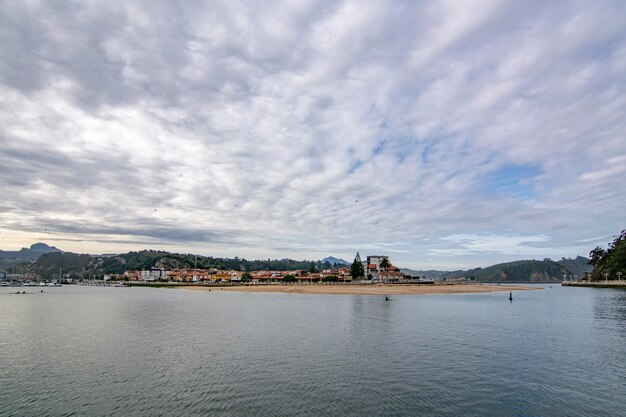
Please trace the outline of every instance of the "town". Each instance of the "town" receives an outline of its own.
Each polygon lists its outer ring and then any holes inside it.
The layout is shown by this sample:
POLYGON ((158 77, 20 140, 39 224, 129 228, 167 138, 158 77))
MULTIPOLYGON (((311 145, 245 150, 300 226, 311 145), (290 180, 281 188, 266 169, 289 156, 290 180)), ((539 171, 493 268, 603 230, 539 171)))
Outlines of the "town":
POLYGON ((204 283, 208 284, 229 283, 250 283, 254 284, 275 283, 351 282, 365 280, 382 283, 394 283, 410 281, 417 279, 403 273, 396 267, 391 264, 388 256, 377 255, 368 257, 361 262, 363 274, 355 279, 350 267, 344 266, 335 268, 325 269, 319 272, 310 272, 302 270, 279 271, 267 270, 251 271, 247 272, 234 270, 202 269, 193 268, 179 269, 167 269, 153 268, 146 270, 137 270, 127 271, 119 275, 104 275, 105 281, 116 281, 120 280, 139 283, 160 282, 183 283, 204 283))
MULTIPOLYGON (((87 255, 57 252, 47 255, 48 259, 44 265, 23 267, 18 270, 0 272, 0 286, 37 286, 84 285, 110 286, 141 285, 153 286, 168 285, 223 285, 288 284, 337 283, 342 284, 435 283, 424 276, 414 276, 403 272, 389 261, 389 257, 384 255, 369 255, 362 260, 358 252, 352 264, 337 258, 337 263, 282 260, 288 262, 275 262, 272 268, 255 267, 256 261, 241 263, 239 268, 226 260, 207 265, 206 259, 186 255, 170 254, 166 252, 145 251, 133 252, 115 258, 118 268, 102 267, 103 259, 113 259, 87 255), (142 268, 128 267, 125 255, 134 265, 147 263, 153 265, 142 268), (119 269, 115 273, 110 269, 119 269)), ((448 281, 462 281, 466 278, 455 278, 448 281)))

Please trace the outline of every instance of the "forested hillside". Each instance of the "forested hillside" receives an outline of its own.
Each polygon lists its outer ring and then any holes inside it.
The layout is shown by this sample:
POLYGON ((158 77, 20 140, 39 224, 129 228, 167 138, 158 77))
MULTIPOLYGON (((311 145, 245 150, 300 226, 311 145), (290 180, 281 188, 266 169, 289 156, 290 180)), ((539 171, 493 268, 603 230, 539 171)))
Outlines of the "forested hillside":
POLYGON ((594 266, 591 276, 591 281, 599 281, 605 279, 605 272, 609 280, 613 280, 618 278, 618 272, 626 274, 626 230, 623 230, 620 235, 615 237, 606 250, 598 246, 590 252, 590 264, 594 266))
POLYGON ((69 274, 73 278, 86 278, 90 276, 100 276, 104 274, 121 274, 128 270, 141 270, 153 268, 173 269, 184 268, 203 268, 232 269, 242 271, 267 270, 302 270, 313 272, 333 267, 330 262, 314 261, 299 261, 288 259, 247 260, 243 258, 221 258, 172 253, 163 251, 145 250, 110 256, 98 256, 70 253, 71 252, 44 254, 30 266, 30 271, 47 279, 57 276, 61 267, 64 274, 69 274))
POLYGON ((484 281, 539 282, 555 282, 562 281, 564 275, 570 275, 570 273, 563 265, 549 259, 544 259, 543 261, 535 260, 523 260, 495 265, 488 267, 475 269, 465 272, 468 278, 480 281, 484 281))

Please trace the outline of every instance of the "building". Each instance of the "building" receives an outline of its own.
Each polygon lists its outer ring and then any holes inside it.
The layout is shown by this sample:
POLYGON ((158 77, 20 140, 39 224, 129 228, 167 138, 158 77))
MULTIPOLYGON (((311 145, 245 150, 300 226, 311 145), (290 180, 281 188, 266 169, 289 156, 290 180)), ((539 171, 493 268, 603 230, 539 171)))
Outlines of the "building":
POLYGON ((168 276, 170 271, 163 269, 156 268, 152 268, 149 270, 144 270, 140 271, 139 279, 143 281, 147 281, 168 280, 168 276))
POLYGON ((388 256, 378 255, 367 256, 367 257, 364 263, 364 270, 366 278, 381 282, 397 282, 406 278, 405 274, 399 271, 400 269, 392 265, 388 256))
POLYGON ((381 264, 389 263, 389 259, 388 256, 378 255, 372 255, 366 257, 366 261, 364 263, 364 269, 365 277, 374 280, 379 280, 379 275, 382 269, 381 264))
MULTIPOLYGON (((132 281, 142 281, 147 282, 162 281, 186 283, 240 283, 243 272, 232 270, 220 270, 213 268, 205 269, 187 268, 167 270, 159 268, 152 268, 148 270, 124 272, 123 278, 132 281)), ((326 277, 336 276, 340 282, 352 282, 351 267, 344 267, 326 269, 318 273, 308 273, 301 270, 281 271, 272 270, 250 271, 250 282, 255 283, 278 283, 283 281, 285 276, 290 275, 294 276, 299 283, 309 283, 323 281, 326 277)), ((376 255, 370 256, 363 262, 365 277, 375 282, 398 282, 407 278, 400 270, 392 265, 387 256, 376 255)))
POLYGON ((141 271, 133 270, 128 270, 123 273, 123 277, 128 280, 131 281, 137 281, 140 279, 141 271))
POLYGON ((339 267, 341 268, 328 269, 324 270, 319 274, 322 279, 329 276, 337 276, 340 281, 351 281, 352 277, 350 268, 346 267, 339 267))

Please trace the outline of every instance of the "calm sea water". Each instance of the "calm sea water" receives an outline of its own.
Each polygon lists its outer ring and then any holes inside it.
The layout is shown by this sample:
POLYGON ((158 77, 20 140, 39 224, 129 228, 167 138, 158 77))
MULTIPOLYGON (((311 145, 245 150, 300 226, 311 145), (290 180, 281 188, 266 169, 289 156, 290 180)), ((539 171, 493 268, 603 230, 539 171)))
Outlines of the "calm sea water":
POLYGON ((196 292, 166 289, 73 287, 47 288, 43 294, 33 287, 27 295, 8 294, 16 289, 0 288, 0 416, 120 415, 313 416, 414 416, 418 415, 487 416, 626 416, 626 290, 566 288, 554 285, 539 291, 517 291, 511 304, 506 293, 395 296, 389 303, 380 296, 312 295, 269 293, 196 292))

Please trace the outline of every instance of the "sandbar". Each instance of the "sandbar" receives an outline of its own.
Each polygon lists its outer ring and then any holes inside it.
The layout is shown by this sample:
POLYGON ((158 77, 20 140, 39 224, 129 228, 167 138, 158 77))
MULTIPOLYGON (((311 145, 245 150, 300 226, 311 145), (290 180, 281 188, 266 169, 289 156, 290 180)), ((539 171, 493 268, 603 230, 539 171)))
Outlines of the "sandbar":
POLYGON ((410 284, 373 284, 360 285, 356 284, 345 285, 302 284, 284 285, 258 285, 219 287, 191 286, 179 287, 186 290, 201 291, 228 291, 251 292, 277 292, 303 294, 368 295, 396 295, 474 293, 501 291, 520 291, 540 289, 536 287, 509 285, 475 284, 432 284, 428 285, 410 284))

